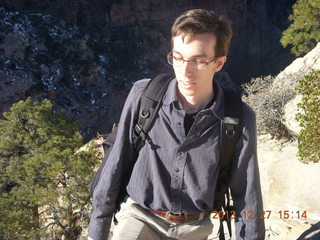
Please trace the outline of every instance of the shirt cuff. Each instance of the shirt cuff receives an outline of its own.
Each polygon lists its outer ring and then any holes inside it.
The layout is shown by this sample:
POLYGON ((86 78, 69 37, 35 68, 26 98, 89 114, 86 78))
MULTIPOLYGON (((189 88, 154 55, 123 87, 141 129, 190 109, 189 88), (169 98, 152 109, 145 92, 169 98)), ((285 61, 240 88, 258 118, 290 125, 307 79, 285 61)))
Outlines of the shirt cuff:
POLYGON ((108 218, 99 219, 93 218, 90 219, 89 228, 89 232, 88 236, 92 238, 94 240, 108 240, 108 237, 112 219, 112 217, 108 217, 108 218))

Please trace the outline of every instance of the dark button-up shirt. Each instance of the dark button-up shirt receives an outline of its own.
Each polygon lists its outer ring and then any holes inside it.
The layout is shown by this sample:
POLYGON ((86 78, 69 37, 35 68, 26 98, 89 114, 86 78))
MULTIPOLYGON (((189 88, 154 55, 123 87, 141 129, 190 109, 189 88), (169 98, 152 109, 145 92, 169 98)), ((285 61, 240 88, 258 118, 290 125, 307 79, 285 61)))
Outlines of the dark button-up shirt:
MULTIPOLYGON (((215 83, 215 101, 210 107, 200 110, 197 114, 195 120, 187 134, 184 127, 184 120, 186 114, 176 96, 177 84, 175 78, 170 84, 164 96, 162 105, 155 122, 149 133, 150 141, 147 141, 141 150, 134 166, 127 190, 131 198, 143 207, 158 210, 189 213, 198 213, 212 210, 215 196, 215 192, 219 169, 219 139, 220 123, 224 115, 224 98, 222 89, 215 83)), ((260 240, 264 239, 264 221, 260 217, 262 209, 262 201, 256 147, 256 129, 255 114, 247 105, 243 104, 242 114, 244 125, 242 134, 237 144, 232 164, 231 189, 233 201, 237 215, 244 211, 243 217, 236 220, 236 231, 237 239, 249 239, 260 240), (250 214, 253 214, 253 219, 248 219, 250 214)), ((135 83, 128 97, 123 109, 118 127, 117 138, 94 192, 93 199, 93 210, 90 221, 89 234, 94 240, 106 239, 109 229, 124 169, 133 161, 132 130, 136 121, 139 98, 149 80, 142 80, 135 83)))

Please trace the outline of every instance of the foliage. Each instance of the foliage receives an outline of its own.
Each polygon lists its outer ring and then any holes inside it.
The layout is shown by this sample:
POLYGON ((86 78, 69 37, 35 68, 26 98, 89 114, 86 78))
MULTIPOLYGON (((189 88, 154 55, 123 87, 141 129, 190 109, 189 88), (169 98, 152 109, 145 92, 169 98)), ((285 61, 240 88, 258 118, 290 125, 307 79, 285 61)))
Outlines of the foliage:
POLYGON ((302 95, 302 99, 300 104, 298 106, 299 111, 297 115, 297 119, 299 122, 301 127, 301 131, 298 138, 298 156, 302 162, 320 162, 320 70, 312 72, 299 82, 297 89, 302 95))
POLYGON ((88 222, 88 206, 90 201, 88 187, 94 167, 98 161, 95 150, 91 150, 75 154, 75 150, 81 146, 83 139, 78 129, 78 123, 66 118, 63 112, 54 112, 50 101, 34 102, 29 98, 24 101, 20 101, 12 106, 9 112, 4 113, 5 120, 0 120, 0 128, 1 134, 0 145, 0 237, 6 240, 17 239, 22 240, 59 239, 63 237, 67 240, 76 239, 82 230, 80 222, 88 222))
POLYGON ((257 129, 258 133, 269 133, 272 137, 277 138, 284 138, 291 139, 292 135, 291 134, 283 123, 282 118, 284 114, 284 110, 283 109, 286 103, 291 99, 292 99, 294 94, 292 89, 280 87, 273 86, 274 78, 270 76, 267 76, 254 79, 249 83, 243 85, 245 92, 244 101, 248 103, 253 109, 256 113, 257 121, 257 129))
POLYGON ((283 33, 281 40, 282 45, 285 47, 289 45, 293 45, 291 51, 297 56, 304 54, 308 52, 315 47, 316 43, 320 41, 320 0, 298 0, 293 6, 293 14, 289 15, 289 19, 292 23, 283 33))

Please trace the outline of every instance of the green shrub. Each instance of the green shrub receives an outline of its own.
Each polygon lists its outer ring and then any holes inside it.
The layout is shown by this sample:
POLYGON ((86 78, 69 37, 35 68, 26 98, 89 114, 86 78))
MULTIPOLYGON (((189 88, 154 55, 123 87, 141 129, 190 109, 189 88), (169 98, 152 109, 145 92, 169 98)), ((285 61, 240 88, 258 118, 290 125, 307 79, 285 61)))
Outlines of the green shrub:
POLYGON ((299 81, 297 88, 298 92, 302 95, 302 99, 300 104, 298 106, 298 113, 296 117, 301 127, 301 131, 298 137, 298 156, 302 162, 320 162, 320 70, 312 72, 303 79, 299 81))

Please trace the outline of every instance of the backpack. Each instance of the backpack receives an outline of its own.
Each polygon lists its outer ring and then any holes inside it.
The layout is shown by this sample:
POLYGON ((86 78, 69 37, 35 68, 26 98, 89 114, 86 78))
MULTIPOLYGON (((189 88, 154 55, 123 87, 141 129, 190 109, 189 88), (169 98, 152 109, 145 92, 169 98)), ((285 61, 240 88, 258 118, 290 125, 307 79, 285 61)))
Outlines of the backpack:
MULTIPOLYGON (((215 211, 230 211, 234 210, 230 204, 230 199, 229 186, 231 171, 231 162, 235 147, 242 131, 241 112, 242 106, 242 102, 240 94, 233 90, 223 88, 224 96, 224 120, 221 121, 219 142, 220 150, 220 170, 217 185, 214 206, 215 211)), ((161 106, 163 97, 167 89, 170 82, 175 76, 167 74, 160 74, 150 80, 141 96, 139 104, 139 115, 133 131, 134 158, 137 159, 140 149, 144 146, 145 141, 148 137, 147 134, 152 127, 158 111, 161 106)), ((90 196, 93 197, 93 192, 100 178, 100 176, 116 138, 117 127, 108 136, 103 145, 105 153, 101 165, 91 181, 90 188, 90 196)), ((116 201, 116 211, 120 210, 120 205, 125 199, 127 195, 126 188, 130 179, 134 163, 125 171, 121 185, 120 192, 116 201)), ((231 238, 231 219, 227 217, 220 217, 219 239, 224 240, 223 220, 227 222, 229 233, 231 238)))

